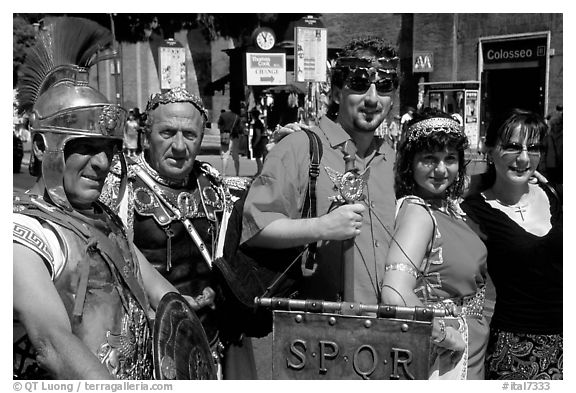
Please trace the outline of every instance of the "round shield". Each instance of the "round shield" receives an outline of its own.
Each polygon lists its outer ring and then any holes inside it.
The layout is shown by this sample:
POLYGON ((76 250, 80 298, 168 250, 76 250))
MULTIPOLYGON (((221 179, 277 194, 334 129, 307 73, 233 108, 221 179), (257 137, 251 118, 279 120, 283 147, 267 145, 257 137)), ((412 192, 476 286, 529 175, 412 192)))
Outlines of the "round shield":
POLYGON ((199 319, 183 297, 179 293, 169 292, 162 298, 157 308, 154 327, 153 353, 155 378, 159 380, 187 380, 216 379, 216 372, 213 358, 207 338, 199 319))

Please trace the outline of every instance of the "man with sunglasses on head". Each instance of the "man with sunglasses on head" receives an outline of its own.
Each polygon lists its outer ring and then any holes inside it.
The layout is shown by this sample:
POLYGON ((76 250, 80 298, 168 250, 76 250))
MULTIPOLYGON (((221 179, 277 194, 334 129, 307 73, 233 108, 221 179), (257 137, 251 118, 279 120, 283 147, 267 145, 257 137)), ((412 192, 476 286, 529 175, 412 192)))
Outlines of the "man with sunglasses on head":
POLYGON ((282 139, 269 153, 260 176, 255 179, 246 198, 241 242, 258 247, 281 249, 317 243, 318 255, 314 269, 302 267, 304 275, 298 297, 336 301, 349 300, 366 304, 379 303, 386 254, 388 249, 387 240, 393 228, 395 209, 393 178, 394 151, 383 139, 375 136, 375 131, 388 115, 398 83, 397 69, 398 59, 395 49, 377 37, 365 37, 353 40, 343 48, 332 72, 332 103, 328 115, 321 118, 318 125, 310 129, 319 136, 322 144, 322 156, 316 186, 317 218, 300 218, 308 187, 310 159, 309 139, 304 132, 295 132, 282 139), (344 181, 342 176, 350 169, 350 162, 364 182, 362 197, 342 203, 344 181), (344 245, 352 240, 353 295, 344 297, 344 245))

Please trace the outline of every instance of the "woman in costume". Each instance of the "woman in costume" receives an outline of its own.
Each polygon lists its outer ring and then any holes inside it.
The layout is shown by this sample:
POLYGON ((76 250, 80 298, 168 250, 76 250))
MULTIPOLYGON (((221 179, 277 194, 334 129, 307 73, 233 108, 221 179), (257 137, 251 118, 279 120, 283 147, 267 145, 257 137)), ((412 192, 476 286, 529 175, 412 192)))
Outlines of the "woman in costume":
POLYGON ((484 355, 488 337, 488 325, 483 315, 486 266, 486 247, 466 223, 457 199, 463 194, 465 175, 464 151, 468 144, 467 139, 458 123, 447 114, 437 110, 428 108, 416 114, 408 124, 406 138, 399 149, 395 168, 397 203, 397 212, 394 234, 387 259, 382 293, 384 303, 408 306, 429 306, 445 309, 449 317, 434 319, 432 337, 430 379, 484 379, 484 355))
POLYGON ((503 117, 491 123, 487 132, 486 142, 489 166, 485 181, 487 190, 467 197, 462 207, 469 217, 478 224, 480 234, 488 250, 488 271, 496 289, 496 304, 491 323, 490 338, 486 358, 486 379, 562 379, 563 360, 562 309, 562 275, 563 271, 562 250, 562 188, 546 183, 534 183, 530 181, 540 161, 543 140, 546 134, 547 126, 540 116, 532 112, 515 109, 503 117))

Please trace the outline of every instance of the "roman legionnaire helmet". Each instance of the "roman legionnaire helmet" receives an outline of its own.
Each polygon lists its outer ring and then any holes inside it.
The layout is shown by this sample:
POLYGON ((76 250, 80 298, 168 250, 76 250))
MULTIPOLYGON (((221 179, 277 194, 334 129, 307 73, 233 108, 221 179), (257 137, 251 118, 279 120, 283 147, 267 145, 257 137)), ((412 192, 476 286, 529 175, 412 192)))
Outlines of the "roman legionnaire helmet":
MULTIPOLYGON (((35 45, 27 55, 23 67, 19 90, 20 112, 29 111, 32 139, 37 134, 41 134, 45 147, 42 162, 42 176, 49 196, 53 203, 65 209, 71 208, 65 193, 63 183, 63 175, 65 163, 64 150, 69 141, 81 138, 102 138, 116 142, 121 152, 123 133, 127 116, 125 110, 117 105, 110 104, 103 94, 89 86, 88 69, 105 56, 98 57, 99 52, 110 44, 113 38, 110 31, 95 22, 86 19, 71 17, 45 18, 43 28, 38 34, 35 45)), ((126 166, 122 154, 120 154, 124 175, 126 166)))

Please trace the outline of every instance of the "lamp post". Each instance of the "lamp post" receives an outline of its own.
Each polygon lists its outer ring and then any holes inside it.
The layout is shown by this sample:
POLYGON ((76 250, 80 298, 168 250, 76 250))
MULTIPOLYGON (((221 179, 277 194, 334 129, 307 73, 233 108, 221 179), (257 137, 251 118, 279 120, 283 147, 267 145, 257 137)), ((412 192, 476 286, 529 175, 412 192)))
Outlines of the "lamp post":
POLYGON ((121 67, 121 56, 115 34, 115 26, 113 14, 109 14, 110 18, 111 27, 111 31, 113 39, 112 47, 113 57, 112 59, 113 63, 113 71, 115 86, 115 94, 116 104, 123 106, 122 105, 122 90, 121 67))

